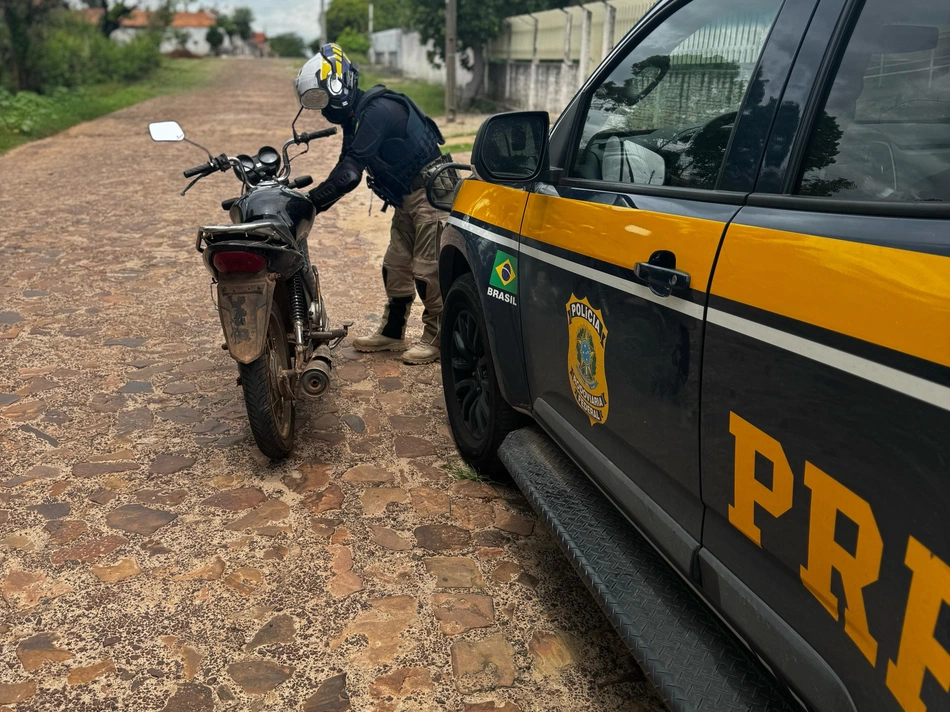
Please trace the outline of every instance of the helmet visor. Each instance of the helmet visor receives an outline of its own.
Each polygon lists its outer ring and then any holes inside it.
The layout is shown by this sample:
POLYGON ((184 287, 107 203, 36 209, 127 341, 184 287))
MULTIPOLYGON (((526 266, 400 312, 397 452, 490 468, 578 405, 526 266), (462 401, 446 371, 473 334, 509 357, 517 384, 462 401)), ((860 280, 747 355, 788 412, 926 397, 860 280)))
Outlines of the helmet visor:
POLYGON ((321 88, 317 87, 313 87, 306 90, 299 95, 299 100, 300 104, 304 109, 313 110, 323 110, 328 104, 329 100, 329 96, 327 92, 321 88))

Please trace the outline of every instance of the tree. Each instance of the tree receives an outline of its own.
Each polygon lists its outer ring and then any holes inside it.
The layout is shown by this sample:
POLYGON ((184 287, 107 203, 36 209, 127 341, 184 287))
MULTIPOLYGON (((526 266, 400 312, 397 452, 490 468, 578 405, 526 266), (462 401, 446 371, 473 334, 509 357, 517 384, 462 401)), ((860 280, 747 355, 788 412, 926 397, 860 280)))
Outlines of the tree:
POLYGON ((102 10, 102 15, 99 21, 99 26, 104 35, 108 37, 121 26, 121 19, 129 15, 136 9, 137 5, 127 5, 123 2, 112 3, 111 8, 108 0, 84 0, 87 6, 94 9, 98 8, 102 10))
POLYGON ((356 32, 365 34, 368 30, 368 0, 333 0, 326 12, 327 33, 330 40, 335 42, 340 35, 348 28, 356 32))
POLYGON ((246 42, 252 38, 253 34, 252 25, 255 19, 252 11, 246 7, 239 7, 235 9, 230 18, 231 22, 236 29, 238 35, 246 42))
MULTIPOLYGON (((369 0, 333 0, 327 11, 327 30, 330 41, 337 42, 339 38, 344 32, 348 28, 357 33, 366 34, 368 30, 368 8, 369 0)), ((410 15, 408 6, 400 0, 374 0, 374 31, 382 30, 409 25, 410 15)))
POLYGON ((409 4, 401 0, 374 0, 374 31, 380 31, 400 27, 404 27, 409 24, 411 17, 409 4))
POLYGON ((181 52, 187 52, 187 46, 190 39, 190 35, 186 30, 178 28, 170 28, 169 33, 171 37, 175 42, 181 52))
POLYGON ((237 27, 232 18, 226 14, 222 13, 216 15, 216 26, 221 33, 229 38, 233 46, 235 37, 238 33, 237 27))
POLYGON ((1 0, 0 7, 2 11, 0 29, 0 78, 9 83, 14 91, 36 89, 31 63, 34 47, 41 43, 44 30, 48 27, 56 12, 65 9, 64 0, 1 0))
POLYGON ((210 47, 213 54, 218 55, 221 47, 224 41, 225 34, 217 23, 209 29, 206 34, 206 40, 210 47))
POLYGON ((365 33, 361 33, 348 26, 339 36, 336 41, 347 55, 366 55, 370 47, 370 41, 365 33))
POLYGON ((285 33, 271 38, 269 41, 271 49, 279 56, 284 57, 305 57, 305 44, 302 38, 297 33, 285 33))

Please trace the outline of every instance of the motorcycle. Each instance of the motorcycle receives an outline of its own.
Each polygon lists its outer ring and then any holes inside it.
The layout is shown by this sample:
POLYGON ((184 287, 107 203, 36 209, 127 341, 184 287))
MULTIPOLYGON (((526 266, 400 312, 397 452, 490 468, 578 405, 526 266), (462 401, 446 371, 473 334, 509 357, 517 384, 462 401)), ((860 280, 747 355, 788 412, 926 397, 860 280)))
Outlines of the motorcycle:
POLYGON ((184 178, 194 178, 180 194, 185 195, 198 181, 214 173, 232 171, 242 184, 241 195, 221 202, 221 208, 228 212, 232 224, 203 226, 198 229, 196 247, 212 277, 226 349, 237 363, 250 427, 260 451, 272 459, 285 458, 294 444, 296 388, 312 398, 322 396, 329 390, 333 350, 345 339, 352 322, 344 322, 340 328, 331 329, 321 290, 318 270, 309 260, 307 238, 317 213, 309 198, 295 190, 312 184, 312 177, 304 175, 292 180, 289 147, 309 143, 336 133, 334 128, 297 135, 296 129, 280 151, 265 145, 255 155, 215 156, 187 138, 177 121, 151 123, 148 128, 153 141, 185 141, 203 149, 209 158, 208 163, 183 171, 184 178))

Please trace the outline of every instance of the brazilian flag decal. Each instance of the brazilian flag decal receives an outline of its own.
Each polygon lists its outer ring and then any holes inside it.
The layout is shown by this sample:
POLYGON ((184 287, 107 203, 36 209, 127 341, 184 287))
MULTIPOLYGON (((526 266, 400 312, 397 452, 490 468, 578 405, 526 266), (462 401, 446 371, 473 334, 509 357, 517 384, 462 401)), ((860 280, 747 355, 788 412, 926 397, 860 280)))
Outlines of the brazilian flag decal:
POLYGON ((508 254, 501 250, 497 250, 489 284, 492 286, 517 295, 517 258, 508 254))

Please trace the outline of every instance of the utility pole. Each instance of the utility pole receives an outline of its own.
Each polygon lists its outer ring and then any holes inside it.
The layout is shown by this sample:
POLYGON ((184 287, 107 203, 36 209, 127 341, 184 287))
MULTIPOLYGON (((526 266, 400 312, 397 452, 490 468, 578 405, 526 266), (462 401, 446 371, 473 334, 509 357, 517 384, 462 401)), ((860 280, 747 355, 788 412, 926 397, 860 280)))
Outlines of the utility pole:
POLYGON ((445 97, 446 120, 453 123, 456 118, 456 56, 457 34, 457 0, 446 0, 446 31, 445 64, 446 74, 445 97))
POLYGON ((368 5, 368 32, 370 45, 368 54, 369 63, 374 64, 373 38, 374 26, 374 4, 371 0, 368 5))
POLYGON ((329 41, 327 30, 327 25, 325 4, 326 0, 320 0, 320 6, 319 19, 321 35, 321 41, 323 45, 327 44, 329 41))

